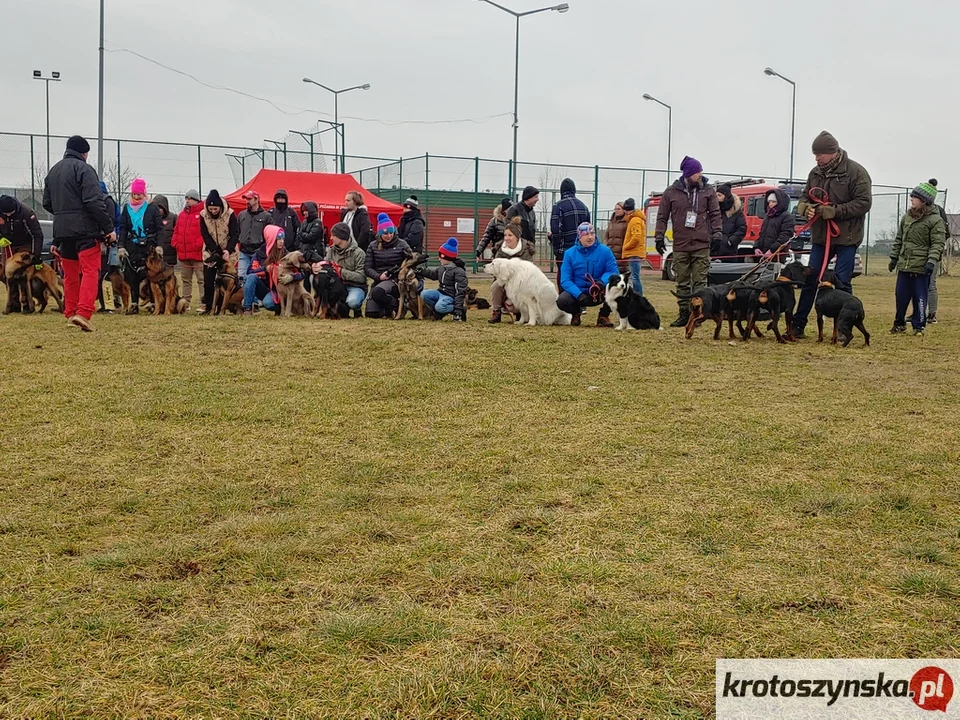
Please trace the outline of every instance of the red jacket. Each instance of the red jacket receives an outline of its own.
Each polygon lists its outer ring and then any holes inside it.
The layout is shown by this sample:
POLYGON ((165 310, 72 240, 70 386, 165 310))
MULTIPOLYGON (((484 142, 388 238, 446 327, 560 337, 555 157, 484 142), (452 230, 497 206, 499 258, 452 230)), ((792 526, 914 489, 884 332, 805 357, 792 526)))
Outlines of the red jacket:
POLYGON ((204 208, 202 201, 189 208, 184 208, 180 213, 175 227, 171 245, 176 252, 179 261, 201 261, 204 244, 200 227, 201 220, 200 215, 204 208))

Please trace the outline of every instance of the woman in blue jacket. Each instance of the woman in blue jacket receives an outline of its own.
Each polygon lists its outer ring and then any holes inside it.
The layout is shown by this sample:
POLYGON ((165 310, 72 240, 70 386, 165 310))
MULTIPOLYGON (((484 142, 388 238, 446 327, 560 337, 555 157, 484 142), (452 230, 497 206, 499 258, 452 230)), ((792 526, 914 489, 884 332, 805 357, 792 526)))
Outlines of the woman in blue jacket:
POLYGON ((577 230, 578 238, 577 243, 565 253, 560 271, 560 283, 562 290, 557 301, 558 308, 572 315, 572 325, 579 326, 581 322, 581 315, 585 307, 601 306, 597 323, 599 327, 614 327, 609 318, 611 310, 605 303, 605 287, 610 277, 619 273, 615 256, 607 246, 597 243, 594 228, 590 223, 582 223, 577 230))

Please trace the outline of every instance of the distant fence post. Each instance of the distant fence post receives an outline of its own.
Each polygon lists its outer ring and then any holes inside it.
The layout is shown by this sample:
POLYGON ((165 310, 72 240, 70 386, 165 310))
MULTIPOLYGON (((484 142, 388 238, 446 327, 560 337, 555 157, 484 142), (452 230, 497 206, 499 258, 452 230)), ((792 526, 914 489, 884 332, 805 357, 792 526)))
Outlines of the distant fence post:
POLYGON ((868 212, 866 219, 866 252, 863 261, 863 274, 864 276, 868 275, 868 271, 870 252, 871 215, 873 214, 868 212))
POLYGON ((474 240, 473 244, 474 268, 474 273, 478 272, 479 267, 475 253, 479 243, 479 237, 478 233, 479 223, 479 157, 475 157, 474 161, 475 165, 474 200, 474 240))
POLYGON ((399 173, 398 188, 402 197, 403 184, 403 180, 402 176, 403 172, 403 160, 402 156, 399 160, 399 173))
POLYGON ((199 193, 203 193, 202 174, 202 147, 198 143, 197 148, 197 156, 198 166, 197 170, 198 182, 197 190, 199 193))
MULTIPOLYGON (((425 153, 425 199, 426 211, 425 226, 424 249, 426 251, 428 250, 429 230, 429 216, 430 212, 429 195, 429 153, 425 153)), ((402 188, 400 197, 402 198, 402 188)))
POLYGON ((592 216, 594 224, 596 225, 598 218, 597 214, 598 208, 599 180, 599 166, 595 165, 594 189, 593 198, 593 207, 592 216))
POLYGON ((641 204, 642 204, 647 195, 646 194, 645 186, 646 178, 646 170, 644 169, 641 173, 641 204))
POLYGON ((121 144, 120 140, 117 140, 117 170, 115 182, 116 182, 116 198, 121 198, 123 194, 124 189, 120 187, 122 173, 121 170, 121 144))
MULTIPOLYGON (((31 188, 31 208, 36 208, 36 174, 34 164, 35 164, 34 151, 34 138, 32 134, 30 136, 30 166, 31 188)), ((47 168, 47 172, 49 172, 49 168, 47 168)))
POLYGON ((513 161, 512 159, 508 161, 508 179, 507 186, 509 189, 509 193, 511 201, 515 200, 516 189, 514 186, 513 161))

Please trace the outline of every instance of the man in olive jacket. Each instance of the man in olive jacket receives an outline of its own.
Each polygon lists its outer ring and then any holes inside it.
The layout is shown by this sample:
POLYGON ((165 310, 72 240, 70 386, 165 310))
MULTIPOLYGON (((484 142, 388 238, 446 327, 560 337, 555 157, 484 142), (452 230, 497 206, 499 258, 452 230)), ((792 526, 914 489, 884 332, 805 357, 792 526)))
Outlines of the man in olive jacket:
POLYGON ((838 288, 852 293, 852 277, 857 249, 864 239, 865 218, 872 205, 872 181, 866 170, 859 164, 850 159, 834 137, 824 130, 813 142, 812 149, 817 165, 810 172, 796 211, 809 221, 815 220, 811 228, 812 247, 809 266, 814 272, 807 276, 794 317, 794 336, 801 339, 816 296, 820 271, 824 261, 827 228, 830 221, 836 223, 839 234, 831 239, 830 254, 827 261, 836 256, 835 272, 838 288), (822 205, 823 196, 818 192, 810 193, 815 187, 823 190, 827 199, 822 205))

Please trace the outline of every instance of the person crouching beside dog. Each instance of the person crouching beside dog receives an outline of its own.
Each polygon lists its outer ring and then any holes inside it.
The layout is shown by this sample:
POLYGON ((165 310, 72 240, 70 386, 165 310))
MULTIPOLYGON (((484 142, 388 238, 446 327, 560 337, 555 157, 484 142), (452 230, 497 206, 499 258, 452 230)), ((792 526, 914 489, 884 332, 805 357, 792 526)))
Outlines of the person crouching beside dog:
POLYGON ((139 293, 141 284, 146 278, 146 261, 149 253, 157 246, 162 228, 162 218, 157 206, 147 201, 145 180, 137 178, 131 183, 130 200, 125 204, 121 214, 121 228, 118 245, 118 255, 123 266, 125 280, 129 284, 131 292, 131 305, 126 314, 134 315, 139 313, 139 293))
MULTIPOLYGON (((35 265, 40 265, 43 241, 43 233, 33 209, 24 205, 14 197, 0 194, 0 257, 7 258, 19 252, 30 252, 35 265)), ((8 287, 7 291, 10 295, 11 300, 8 304, 12 312, 20 312, 20 301, 14 297, 15 288, 8 287)))
POLYGON ((366 317, 371 318, 391 318, 395 315, 399 305, 399 289, 396 282, 396 272, 406 257, 409 245, 397 236, 394 224, 386 213, 379 213, 377 223, 377 238, 369 244, 366 251, 365 266, 366 276, 374 281, 366 306, 366 317))
POLYGON ((458 258, 458 242, 456 238, 449 238, 439 249, 440 266, 435 268, 422 267, 422 277, 439 281, 439 290, 422 290, 421 297, 423 301, 435 314, 435 319, 440 320, 447 314, 453 313, 453 322, 466 322, 465 299, 468 283, 463 261, 458 258))
POLYGON ((891 334, 906 333, 906 312, 909 304, 913 302, 913 313, 910 317, 914 335, 923 335, 927 321, 927 303, 930 278, 942 256, 946 240, 946 226, 935 204, 937 190, 928 183, 921 183, 911 193, 911 209, 902 217, 890 257, 889 272, 897 271, 896 296, 896 315, 891 334))
MULTIPOLYGON (((276 290, 279 261, 285 253, 284 247, 285 237, 283 229, 275 225, 267 225, 263 231, 265 243, 252 256, 249 271, 244 281, 243 316, 252 316, 255 301, 260 300, 264 309, 279 312, 279 295, 276 290)), ((290 277, 287 283, 304 279, 302 272, 290 277)))
POLYGON ((349 310, 341 315, 348 318, 352 310, 356 318, 362 317, 362 307, 366 297, 367 285, 365 270, 365 263, 367 255, 352 238, 350 226, 342 222, 335 224, 331 230, 332 242, 326 251, 325 260, 336 264, 340 267, 342 280, 347 290, 346 304, 349 310))
MULTIPOLYGON (((535 256, 535 245, 521 238, 522 228, 520 219, 516 217, 503 229, 503 240, 496 248, 494 259, 500 258, 533 261, 535 256)), ((501 323, 503 309, 507 309, 508 300, 505 289, 498 281, 494 281, 490 288, 492 311, 491 317, 488 322, 492 324, 501 323)))
POLYGON ((224 262, 236 251, 240 234, 238 219, 230 207, 225 204, 217 190, 213 188, 207 196, 204 209, 200 214, 200 233, 203 240, 203 305, 201 314, 209 314, 212 310, 219 270, 222 265, 217 259, 222 258, 224 262))
POLYGON ((571 325, 579 326, 584 308, 592 306, 601 306, 597 322, 598 327, 614 327, 609 318, 611 310, 605 303, 604 292, 610 277, 619 274, 616 259, 610 249, 604 245, 597 243, 593 225, 584 222, 578 228, 578 240, 575 246, 566 252, 560 271, 560 283, 562 290, 557 300, 557 308, 572 315, 571 325))

